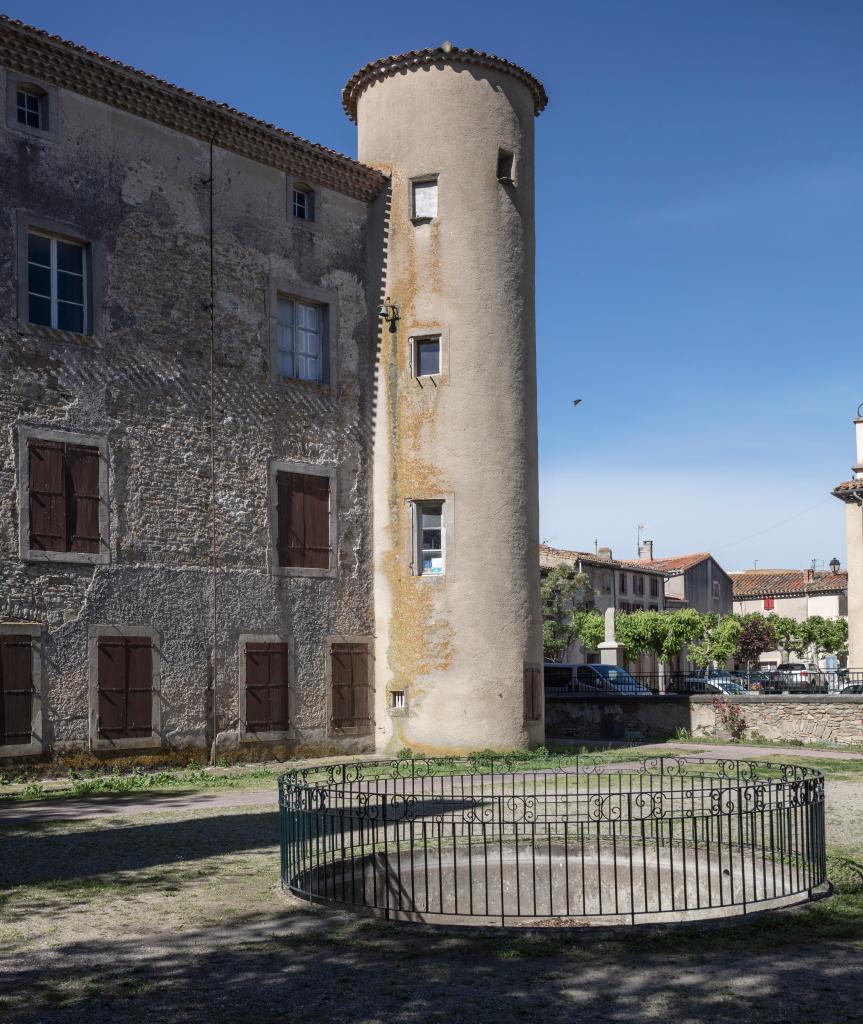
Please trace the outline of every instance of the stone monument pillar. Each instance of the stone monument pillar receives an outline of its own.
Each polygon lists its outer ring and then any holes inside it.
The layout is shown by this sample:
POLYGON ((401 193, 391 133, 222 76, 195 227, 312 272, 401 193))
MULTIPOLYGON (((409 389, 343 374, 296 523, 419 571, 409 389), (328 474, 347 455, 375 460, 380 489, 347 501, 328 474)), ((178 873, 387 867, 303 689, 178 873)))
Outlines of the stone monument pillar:
POLYGON ((605 640, 599 646, 601 664, 619 667, 623 661, 624 655, 623 645, 615 640, 615 609, 611 607, 605 611, 605 640))
POLYGON ((849 638, 848 668, 863 670, 863 403, 860 404, 854 421, 856 437, 856 461, 852 469, 852 479, 842 482, 831 493, 845 503, 846 549, 846 559, 848 575, 848 616, 849 638))

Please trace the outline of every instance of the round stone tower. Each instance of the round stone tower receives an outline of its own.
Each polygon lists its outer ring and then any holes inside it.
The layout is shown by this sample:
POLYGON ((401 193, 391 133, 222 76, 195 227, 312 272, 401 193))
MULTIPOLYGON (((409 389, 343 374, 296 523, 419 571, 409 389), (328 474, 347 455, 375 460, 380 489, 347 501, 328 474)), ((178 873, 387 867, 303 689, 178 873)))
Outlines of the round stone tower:
POLYGON ((358 124, 360 160, 389 174, 392 185, 386 208, 381 210, 380 346, 375 415, 374 485, 376 746, 389 751, 405 746, 427 753, 513 748, 543 741, 542 648, 539 591, 534 279, 534 119, 547 103, 544 88, 530 73, 503 59, 445 43, 440 47, 377 60, 355 74, 344 89, 344 109, 358 124))

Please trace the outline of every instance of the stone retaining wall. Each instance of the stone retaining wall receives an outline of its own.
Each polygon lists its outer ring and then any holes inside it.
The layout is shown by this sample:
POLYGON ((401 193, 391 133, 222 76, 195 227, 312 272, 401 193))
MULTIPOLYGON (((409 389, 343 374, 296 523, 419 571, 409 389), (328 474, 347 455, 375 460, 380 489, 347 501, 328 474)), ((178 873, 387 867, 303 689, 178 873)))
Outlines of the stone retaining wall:
MULTIPOLYGON (((550 696, 546 697, 546 735, 551 742, 555 738, 657 740, 672 737, 677 729, 688 729, 698 738, 727 738, 713 706, 714 697, 706 695, 684 695, 600 697, 573 695, 568 697, 550 696)), ((756 734, 770 740, 813 742, 826 741, 841 744, 863 744, 863 696, 803 695, 753 695, 737 699, 746 723, 746 739, 757 738, 756 734)))

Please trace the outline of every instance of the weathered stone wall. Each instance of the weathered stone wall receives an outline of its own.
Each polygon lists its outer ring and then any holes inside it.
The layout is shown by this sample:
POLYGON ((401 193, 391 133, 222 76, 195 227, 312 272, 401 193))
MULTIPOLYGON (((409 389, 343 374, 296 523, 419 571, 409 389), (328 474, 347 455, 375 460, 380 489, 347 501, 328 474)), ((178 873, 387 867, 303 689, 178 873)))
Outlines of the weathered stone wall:
MULTIPOLYGON (((4 126, 0 132, 0 621, 45 622, 43 728, 47 749, 86 748, 88 741, 88 629, 95 624, 146 624, 159 630, 162 646, 162 723, 166 747, 201 747, 208 739, 212 628, 211 525, 209 427, 210 150, 206 144, 68 91, 60 90, 58 140, 45 141, 4 126), (110 468, 110 565, 31 564, 19 559, 17 430, 25 424, 107 437, 110 468), (93 241, 98 327, 92 339, 28 329, 18 323, 18 211, 68 224, 73 234, 93 241)), ((310 227, 289 216, 286 174, 214 147, 213 157, 216 356, 215 403, 218 560, 218 725, 222 749, 237 744, 239 635, 251 633, 281 634, 295 643, 294 747, 326 745, 325 636, 336 634, 372 635, 370 472, 375 349, 366 282, 367 205, 329 190, 316 189, 316 223, 310 227), (338 572, 337 579, 276 578, 268 573, 267 463, 272 458, 337 467, 338 572), (273 280, 301 295, 306 286, 337 293, 336 384, 328 386, 271 380, 268 295, 273 280)), ((370 740, 352 738, 341 746, 367 748, 370 740)))
MULTIPOLYGON (((712 697, 704 695, 671 695, 647 697, 576 697, 546 697, 546 734, 550 738, 659 740, 672 736, 678 728, 690 730, 697 738, 722 738, 726 736, 714 710, 712 697)), ((743 697, 734 702, 741 706, 746 724, 746 738, 754 738, 756 733, 767 739, 809 743, 821 741, 849 744, 863 744, 863 696, 806 695, 794 697, 782 695, 743 697)))

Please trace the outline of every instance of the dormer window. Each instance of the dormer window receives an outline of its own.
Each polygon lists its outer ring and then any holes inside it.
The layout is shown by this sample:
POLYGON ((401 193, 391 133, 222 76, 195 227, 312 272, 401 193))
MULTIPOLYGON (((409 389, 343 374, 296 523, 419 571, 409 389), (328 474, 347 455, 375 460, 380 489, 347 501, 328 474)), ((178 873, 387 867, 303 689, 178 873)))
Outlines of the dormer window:
POLYGON ((18 123, 28 128, 44 131, 48 130, 49 123, 48 98, 46 93, 34 86, 20 84, 16 90, 16 110, 18 123))
POLYGON ((310 222, 314 222, 314 194, 313 190, 302 185, 295 185, 292 190, 292 208, 293 216, 298 219, 310 222))

